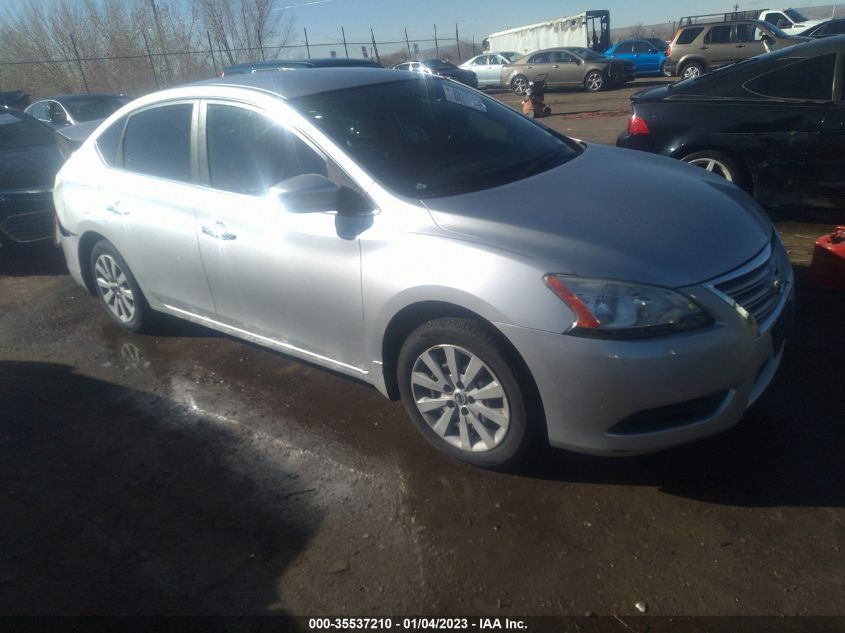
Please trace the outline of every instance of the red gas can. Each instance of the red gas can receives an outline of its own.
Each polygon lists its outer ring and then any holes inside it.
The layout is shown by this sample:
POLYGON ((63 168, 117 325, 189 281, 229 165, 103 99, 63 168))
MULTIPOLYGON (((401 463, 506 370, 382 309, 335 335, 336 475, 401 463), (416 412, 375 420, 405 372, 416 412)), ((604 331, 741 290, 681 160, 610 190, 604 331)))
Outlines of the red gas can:
POLYGON ((833 233, 821 237, 816 240, 813 254, 811 268, 813 279, 819 284, 829 288, 845 291, 845 226, 839 226, 833 233))

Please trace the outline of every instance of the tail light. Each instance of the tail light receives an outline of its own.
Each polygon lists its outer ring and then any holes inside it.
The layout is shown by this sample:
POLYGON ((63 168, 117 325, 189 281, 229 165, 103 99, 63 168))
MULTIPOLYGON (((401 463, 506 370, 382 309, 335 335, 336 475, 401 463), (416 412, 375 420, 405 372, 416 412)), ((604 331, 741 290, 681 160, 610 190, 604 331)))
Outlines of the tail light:
POLYGON ((642 135, 650 135, 650 130, 646 122, 638 114, 633 114, 630 118, 628 123, 627 132, 629 136, 642 135))

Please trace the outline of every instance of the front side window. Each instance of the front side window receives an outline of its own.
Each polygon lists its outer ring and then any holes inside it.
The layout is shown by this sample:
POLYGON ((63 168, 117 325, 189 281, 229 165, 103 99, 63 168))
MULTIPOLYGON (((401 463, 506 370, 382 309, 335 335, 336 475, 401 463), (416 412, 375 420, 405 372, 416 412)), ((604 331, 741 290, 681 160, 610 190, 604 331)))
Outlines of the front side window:
POLYGON ((190 143, 192 122, 193 104, 184 103, 157 107, 132 115, 127 124, 123 139, 123 167, 128 170, 147 175, 174 180, 189 182, 191 177, 190 143))
POLYGON ((41 101, 33 105, 27 109, 27 113, 36 118, 40 120, 45 121, 49 120, 49 106, 48 102, 41 101))
POLYGON ((649 43, 643 42, 637 42, 633 44, 633 52, 639 54, 646 54, 652 52, 653 48, 649 43))
POLYGON ((736 27, 736 39, 738 43, 755 42, 755 34, 757 29, 752 24, 738 24, 736 27))
POLYGON ((576 59, 568 53, 561 51, 556 51, 554 54, 554 63, 575 63, 576 59))
POLYGON ((626 42, 617 46, 615 52, 618 54, 627 54, 633 52, 633 44, 630 42, 626 42))
POLYGON ((295 135, 281 127, 261 113, 236 106, 208 104, 206 118, 206 137, 210 185, 217 189, 249 195, 263 195, 272 186, 294 176, 314 173, 327 176, 326 161, 295 135))
POLYGON ((729 25, 723 25, 721 26, 715 26, 711 28, 705 38, 705 43, 710 44, 725 44, 731 42, 731 31, 732 27, 729 25))
POLYGON ((784 59, 780 67, 746 82, 743 87, 750 92, 766 97, 780 99, 790 99, 820 101, 828 101, 832 99, 832 92, 836 55, 831 54, 810 59, 792 60, 784 59))
POLYGON ((582 150, 576 144, 541 127, 497 101, 449 81, 427 77, 333 91, 292 99, 290 104, 308 117, 354 160, 385 186, 401 195, 423 199, 482 190, 506 184, 555 167, 578 155, 582 150))

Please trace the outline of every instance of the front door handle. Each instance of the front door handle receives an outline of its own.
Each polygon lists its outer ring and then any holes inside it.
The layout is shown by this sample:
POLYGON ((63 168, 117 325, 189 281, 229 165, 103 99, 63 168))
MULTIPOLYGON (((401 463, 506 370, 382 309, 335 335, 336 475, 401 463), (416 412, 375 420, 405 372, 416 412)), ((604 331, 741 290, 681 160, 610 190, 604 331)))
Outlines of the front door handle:
POLYGON ((211 227, 203 225, 201 229, 204 234, 219 240, 231 241, 236 239, 236 235, 227 231, 224 223, 218 221, 215 225, 211 227))
POLYGON ((705 50, 709 49, 709 46, 703 46, 699 47, 699 50, 705 50))
POLYGON ((746 46, 743 44, 738 44, 737 43, 736 48, 743 48, 746 46))
POLYGON ((559 68, 559 65, 554 65, 553 68, 559 68))

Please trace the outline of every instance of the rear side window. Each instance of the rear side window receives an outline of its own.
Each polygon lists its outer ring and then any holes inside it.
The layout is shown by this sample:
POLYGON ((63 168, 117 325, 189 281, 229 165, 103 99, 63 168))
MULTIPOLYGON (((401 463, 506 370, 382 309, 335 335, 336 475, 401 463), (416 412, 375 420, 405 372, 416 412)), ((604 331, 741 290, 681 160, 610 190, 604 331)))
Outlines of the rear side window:
POLYGON ((744 88, 753 93, 763 96, 773 98, 827 101, 832 100, 832 89, 835 66, 836 54, 831 54, 820 57, 798 60, 750 80, 744 84, 744 88))
POLYGON ((131 171, 167 179, 189 182, 191 177, 190 144, 193 104, 177 104, 158 107, 135 114, 129 119, 123 138, 123 167, 131 171))
POLYGON ((549 58, 550 56, 548 52, 539 53, 534 55, 529 61, 529 63, 536 64, 549 63, 549 58))
POLYGON ((207 107, 206 132, 210 185, 216 189, 250 195, 263 195, 271 186, 294 176, 314 173, 327 176, 326 161, 300 139, 259 112, 235 106, 211 104, 207 107))
POLYGON ((677 45, 683 45, 692 43, 703 31, 703 27, 696 27, 683 30, 678 37, 675 43, 677 45))

